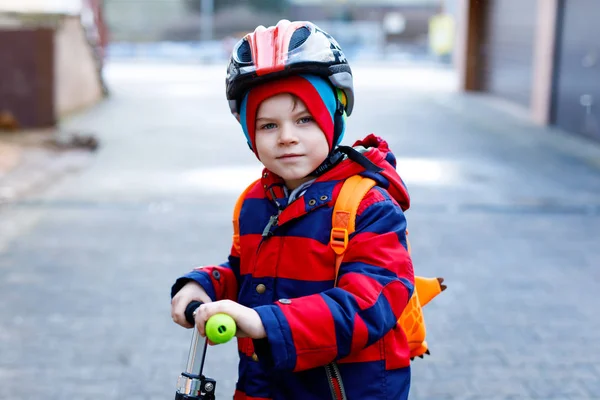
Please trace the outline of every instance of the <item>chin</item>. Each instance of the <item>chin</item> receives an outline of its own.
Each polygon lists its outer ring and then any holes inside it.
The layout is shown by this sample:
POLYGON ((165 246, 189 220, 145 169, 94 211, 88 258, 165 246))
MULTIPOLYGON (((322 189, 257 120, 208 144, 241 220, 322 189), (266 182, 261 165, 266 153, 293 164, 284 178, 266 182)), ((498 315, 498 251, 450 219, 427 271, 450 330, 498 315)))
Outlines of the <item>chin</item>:
POLYGON ((276 174, 285 180, 297 180, 305 178, 314 171, 314 169, 304 168, 288 168, 282 167, 284 168, 276 168, 276 170, 271 170, 276 174))
POLYGON ((281 176, 284 180, 291 181, 296 181, 304 179, 311 173, 309 172, 305 173, 307 174, 297 174, 291 175, 281 176))

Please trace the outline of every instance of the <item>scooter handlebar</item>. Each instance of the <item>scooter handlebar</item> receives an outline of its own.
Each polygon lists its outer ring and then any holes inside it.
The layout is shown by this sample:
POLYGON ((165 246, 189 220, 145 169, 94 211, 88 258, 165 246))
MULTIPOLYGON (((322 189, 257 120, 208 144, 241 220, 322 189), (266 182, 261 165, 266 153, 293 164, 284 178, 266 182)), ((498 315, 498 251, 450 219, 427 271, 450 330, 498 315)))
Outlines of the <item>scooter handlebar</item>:
POLYGON ((185 313, 186 321, 192 325, 195 325, 194 311, 203 303, 199 301, 191 301, 186 308, 185 313))
MULTIPOLYGON (((220 313, 221 314, 216 314, 209 318, 206 324, 206 335, 211 342, 218 344, 227 343, 235 334, 237 329, 234 319, 228 315, 220 313)), ((185 313, 186 320, 191 324, 195 325, 194 311, 202 304, 202 302, 196 301, 191 301, 186 308, 185 313)))

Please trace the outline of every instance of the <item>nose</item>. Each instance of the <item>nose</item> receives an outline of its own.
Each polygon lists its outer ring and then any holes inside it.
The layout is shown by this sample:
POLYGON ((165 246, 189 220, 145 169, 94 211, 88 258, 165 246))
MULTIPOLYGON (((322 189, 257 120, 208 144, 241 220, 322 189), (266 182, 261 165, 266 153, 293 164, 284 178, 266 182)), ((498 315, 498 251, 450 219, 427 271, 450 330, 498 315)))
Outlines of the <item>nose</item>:
POLYGON ((283 124, 280 129, 279 134, 279 144, 282 145, 286 145, 295 144, 298 142, 298 138, 295 131, 294 127, 289 124, 283 124))

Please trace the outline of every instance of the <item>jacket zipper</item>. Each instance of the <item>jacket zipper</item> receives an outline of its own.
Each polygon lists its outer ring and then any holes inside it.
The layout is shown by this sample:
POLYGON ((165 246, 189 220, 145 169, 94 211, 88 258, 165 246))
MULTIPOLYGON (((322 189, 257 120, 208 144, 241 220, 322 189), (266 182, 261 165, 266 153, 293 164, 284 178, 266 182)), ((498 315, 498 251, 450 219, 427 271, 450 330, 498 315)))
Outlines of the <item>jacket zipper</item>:
POLYGON ((262 233, 262 235, 263 239, 267 238, 272 235, 273 232, 270 230, 274 227, 277 227, 279 214, 280 213, 270 216, 268 224, 267 224, 262 233))
POLYGON ((262 245, 265 241, 267 239, 272 236, 275 228, 277 228, 278 224, 278 218, 281 211, 276 214, 271 216, 270 216, 268 224, 265 227, 262 233, 262 237, 256 250, 256 254, 258 254, 262 245))
POLYGON ((279 215, 280 215, 284 208, 277 200, 274 192, 272 187, 270 191, 273 201, 277 208, 277 214, 270 216, 268 223, 264 229, 262 233, 262 237, 255 254, 258 254, 261 247, 264 241, 273 235, 274 228, 277 228, 279 215))
MULTIPOLYGON (((271 194, 274 200, 273 200, 277 207, 277 214, 271 215, 267 224, 263 230, 261 240, 257 248, 256 253, 257 255, 265 240, 273 236, 275 230, 279 225, 278 219, 285 207, 284 207, 275 199, 275 195, 271 188, 271 194)), ((323 207, 326 204, 321 204, 315 208, 323 207)))
POLYGON ((340 372, 338 366, 333 362, 324 367, 326 372, 333 400, 345 400, 347 399, 340 372))

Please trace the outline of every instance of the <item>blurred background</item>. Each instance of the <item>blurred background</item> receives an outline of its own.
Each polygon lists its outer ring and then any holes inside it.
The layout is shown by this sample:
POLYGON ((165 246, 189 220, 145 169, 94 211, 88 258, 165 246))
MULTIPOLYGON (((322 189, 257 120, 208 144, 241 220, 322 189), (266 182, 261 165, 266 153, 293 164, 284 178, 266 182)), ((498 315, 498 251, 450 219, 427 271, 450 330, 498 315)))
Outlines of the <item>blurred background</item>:
MULTIPOLYGON (((248 148, 225 100, 224 83, 228 55, 235 43, 258 25, 271 26, 281 19, 312 21, 337 38, 353 69, 357 102, 344 140, 348 144, 373 132, 387 140, 398 159, 398 170, 411 192, 412 206, 407 213, 416 274, 445 277, 449 289, 424 308, 431 356, 413 362, 412 399, 600 399, 600 211, 600 24, 600 1, 590 0, 0 0, 0 399, 173 399, 176 380, 184 368, 191 332, 174 325, 170 317, 170 287, 176 278, 196 265, 223 263, 230 248, 231 212, 238 194, 260 174, 261 167, 248 148)), ((209 348, 205 373, 217 379, 217 398, 231 398, 237 376, 235 343, 209 348)))

